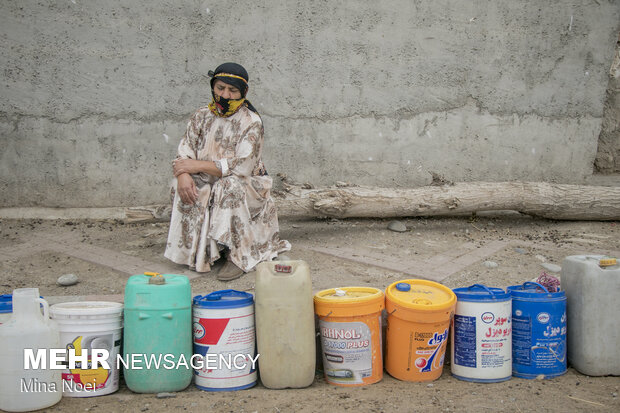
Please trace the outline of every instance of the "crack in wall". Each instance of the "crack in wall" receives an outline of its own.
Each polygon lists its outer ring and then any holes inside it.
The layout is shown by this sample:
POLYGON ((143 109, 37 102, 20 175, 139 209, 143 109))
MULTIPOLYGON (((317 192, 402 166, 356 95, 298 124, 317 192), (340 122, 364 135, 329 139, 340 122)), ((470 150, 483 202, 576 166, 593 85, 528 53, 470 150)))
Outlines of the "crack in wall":
MULTIPOLYGON (((444 113, 475 108, 475 112, 482 113, 498 117, 512 117, 516 115, 519 119, 530 116, 553 121, 560 121, 568 119, 581 119, 585 118, 600 119, 604 118, 587 111, 578 115, 544 115, 534 110, 521 112, 491 111, 477 99, 470 95, 463 104, 422 111, 415 111, 409 108, 403 107, 396 109, 390 114, 372 111, 366 112, 355 112, 350 114, 339 116, 322 113, 322 114, 299 116, 278 114, 262 109, 259 112, 263 117, 291 121, 315 121, 330 122, 345 121, 356 119, 392 120, 396 121, 409 120, 430 114, 444 113)), ((127 115, 111 115, 103 113, 90 113, 67 119, 62 119, 54 116, 16 113, 0 112, 0 122, 15 123, 14 131, 18 130, 17 124, 21 123, 23 119, 46 120, 51 123, 64 125, 79 124, 85 119, 95 119, 100 122, 115 121, 143 123, 176 122, 187 122, 192 112, 182 114, 159 113, 147 116, 126 114, 127 115)))

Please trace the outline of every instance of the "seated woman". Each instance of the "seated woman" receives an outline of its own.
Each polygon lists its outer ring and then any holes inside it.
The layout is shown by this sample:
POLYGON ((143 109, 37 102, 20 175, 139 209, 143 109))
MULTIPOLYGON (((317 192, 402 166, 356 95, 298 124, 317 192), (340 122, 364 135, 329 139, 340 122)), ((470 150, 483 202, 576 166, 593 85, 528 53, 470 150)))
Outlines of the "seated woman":
POLYGON ((263 122, 256 110, 246 98, 249 77, 246 70, 239 64, 226 63, 217 67, 214 73, 210 71, 213 101, 207 106, 198 109, 190 119, 186 132, 179 145, 177 157, 173 162, 175 181, 173 187, 173 206, 165 256, 173 262, 186 265, 198 272, 208 272, 215 261, 219 259, 223 251, 227 256, 227 261, 218 274, 218 280, 232 280, 250 271, 260 262, 273 259, 281 252, 290 250, 290 243, 280 239, 276 207, 270 193, 272 179, 267 174, 261 158, 263 143, 263 122))

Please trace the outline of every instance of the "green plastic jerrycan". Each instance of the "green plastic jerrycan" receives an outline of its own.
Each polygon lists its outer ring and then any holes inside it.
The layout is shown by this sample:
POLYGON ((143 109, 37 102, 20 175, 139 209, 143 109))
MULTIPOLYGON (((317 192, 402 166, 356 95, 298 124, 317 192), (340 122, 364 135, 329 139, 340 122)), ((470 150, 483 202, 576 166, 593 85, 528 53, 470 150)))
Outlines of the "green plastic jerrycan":
POLYGON ((193 374, 190 362, 193 342, 192 331, 191 288, 187 277, 179 275, 162 275, 155 272, 132 276, 128 279, 125 290, 124 307, 124 323, 123 360, 124 378, 128 388, 134 392, 141 393, 173 392, 182 390, 190 384, 193 374))

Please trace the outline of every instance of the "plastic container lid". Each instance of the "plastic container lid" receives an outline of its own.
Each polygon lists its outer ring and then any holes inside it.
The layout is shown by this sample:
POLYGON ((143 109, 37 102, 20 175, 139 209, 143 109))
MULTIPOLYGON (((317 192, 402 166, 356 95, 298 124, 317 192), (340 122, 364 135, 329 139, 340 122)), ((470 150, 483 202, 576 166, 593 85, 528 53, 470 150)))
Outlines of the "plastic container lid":
POLYGON ((507 292, 509 292, 513 298, 523 298, 533 300, 544 300, 552 298, 565 298, 565 291, 550 292, 542 285, 538 283, 534 282, 526 282, 521 285, 516 285, 507 287, 507 292))
POLYGON ((2 294, 4 295, 0 295, 0 313, 12 313, 12 295, 10 294, 2 294))
POLYGON ((505 301, 510 299, 511 297, 510 293, 503 290, 503 289, 495 287, 490 287, 480 284, 475 284, 468 287, 456 288, 452 290, 456 295, 459 301, 475 302, 498 301, 505 301))
POLYGON ((340 303, 344 304, 351 303, 359 303, 383 299, 383 293, 380 289, 369 287, 342 287, 340 288, 326 289, 315 294, 315 301, 330 303, 340 303))
POLYGON ((438 283, 426 280, 413 279, 395 282, 386 288, 386 299, 397 305, 405 308, 423 310, 443 310, 452 307, 456 301, 456 296, 452 290, 438 283), (408 289, 405 285, 409 285, 408 289))
POLYGON ((213 292, 207 295, 198 295, 193 298, 193 305, 202 308, 220 309, 245 307, 253 304, 254 298, 252 294, 231 289, 227 289, 213 292))
POLYGON ((380 289, 369 287, 343 287, 323 290, 315 294, 314 298, 315 310, 316 314, 320 316, 353 316, 357 315, 370 314, 381 311, 385 306, 385 301, 384 294, 380 289))
POLYGON ((93 316, 102 316, 106 315, 115 316, 120 316, 123 310, 123 304, 116 302, 94 301, 85 301, 81 302, 72 302, 60 303, 50 306, 50 312, 53 318, 60 316, 78 316, 78 318, 93 316))

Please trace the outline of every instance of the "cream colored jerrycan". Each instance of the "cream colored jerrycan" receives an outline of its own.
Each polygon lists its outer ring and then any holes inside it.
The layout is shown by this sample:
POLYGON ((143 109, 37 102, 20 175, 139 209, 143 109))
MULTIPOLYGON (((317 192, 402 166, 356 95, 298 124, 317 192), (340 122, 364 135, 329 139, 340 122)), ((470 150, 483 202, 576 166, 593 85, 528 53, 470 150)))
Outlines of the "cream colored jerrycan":
POLYGON ((59 330, 55 321, 49 319, 49 304, 39 296, 39 288, 21 288, 13 290, 13 311, 11 319, 0 326, 0 409, 5 411, 16 412, 37 410, 52 406, 61 400, 62 392, 61 370, 55 369, 50 369, 50 358, 49 349, 61 349, 59 330), (35 367, 36 362, 30 364, 28 369, 24 368, 25 349, 32 349, 34 355, 29 359, 35 361, 39 350, 46 354, 39 359, 39 365, 35 367), (43 315, 41 311, 41 304, 43 309, 43 315))
POLYGON ((620 266, 615 258, 599 255, 577 255, 566 257, 562 263, 561 286, 566 293, 568 362, 578 371, 589 376, 620 375, 620 301, 620 266))
POLYGON ((306 387, 312 384, 315 374, 316 352, 313 297, 310 273, 306 262, 299 260, 277 261, 259 263, 257 267, 255 294, 255 312, 258 359, 260 379, 264 386, 271 389, 298 388, 306 387))

